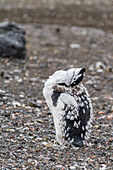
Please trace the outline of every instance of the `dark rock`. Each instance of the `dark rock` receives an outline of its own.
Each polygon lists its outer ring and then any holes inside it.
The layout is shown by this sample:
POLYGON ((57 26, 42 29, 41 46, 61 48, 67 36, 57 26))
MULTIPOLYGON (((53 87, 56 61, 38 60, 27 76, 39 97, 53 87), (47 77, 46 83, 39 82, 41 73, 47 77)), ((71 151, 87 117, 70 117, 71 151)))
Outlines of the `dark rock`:
POLYGON ((0 76, 3 77, 4 75, 4 71, 0 71, 0 76))
POLYGON ((13 22, 3 22, 1 23, 0 24, 0 57, 8 57, 12 56, 14 57, 21 58, 25 57, 26 53, 25 42, 25 31, 23 27, 13 22))
POLYGON ((10 112, 5 112, 4 115, 6 117, 10 117, 10 112))
POLYGON ((60 28, 56 28, 56 32, 59 33, 60 32, 60 28))
POLYGON ((56 159, 52 157, 48 160, 50 161, 54 161, 52 162, 56 161, 56 159))
POLYGON ((28 105, 31 107, 36 107, 41 108, 42 106, 41 105, 34 102, 30 101, 28 105))
POLYGON ((7 73, 6 74, 5 72, 3 77, 6 79, 10 79, 11 77, 11 75, 7 73))
POLYGON ((24 147, 22 145, 20 146, 16 149, 20 149, 20 150, 24 147))
POLYGON ((47 115, 52 115, 52 113, 51 112, 47 112, 47 115))

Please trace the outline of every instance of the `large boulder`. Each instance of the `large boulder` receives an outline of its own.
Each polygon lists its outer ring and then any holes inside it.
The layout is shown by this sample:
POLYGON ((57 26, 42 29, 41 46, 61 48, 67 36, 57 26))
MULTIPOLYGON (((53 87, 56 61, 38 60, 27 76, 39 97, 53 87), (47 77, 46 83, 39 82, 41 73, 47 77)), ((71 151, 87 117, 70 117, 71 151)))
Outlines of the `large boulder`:
POLYGON ((8 22, 4 22, 0 23, 0 57, 10 57, 10 56, 14 57, 21 58, 25 57, 26 53, 25 42, 25 31, 23 27, 13 22, 9 22, 8 20, 8 22))

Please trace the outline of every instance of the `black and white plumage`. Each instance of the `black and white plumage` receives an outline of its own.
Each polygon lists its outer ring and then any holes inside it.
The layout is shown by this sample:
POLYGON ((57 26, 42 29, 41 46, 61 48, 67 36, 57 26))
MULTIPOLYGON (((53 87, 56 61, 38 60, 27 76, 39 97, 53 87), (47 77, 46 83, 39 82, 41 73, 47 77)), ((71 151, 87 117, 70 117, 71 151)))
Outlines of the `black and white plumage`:
POLYGON ((73 68, 66 71, 61 70, 57 71, 51 76, 49 78, 45 83, 45 86, 43 90, 43 94, 45 98, 50 110, 53 115, 53 118, 56 131, 56 138, 60 145, 70 144, 76 146, 83 146, 83 145, 88 138, 90 131, 92 119, 92 106, 87 89, 85 88, 81 82, 84 76, 84 72, 87 70, 84 68, 73 68))

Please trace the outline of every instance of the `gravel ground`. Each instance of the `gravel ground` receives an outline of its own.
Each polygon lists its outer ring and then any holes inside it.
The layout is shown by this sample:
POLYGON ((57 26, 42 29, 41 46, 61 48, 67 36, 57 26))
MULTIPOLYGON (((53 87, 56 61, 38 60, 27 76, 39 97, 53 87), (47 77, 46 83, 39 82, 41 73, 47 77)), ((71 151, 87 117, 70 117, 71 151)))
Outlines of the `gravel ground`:
POLYGON ((113 0, 36 0, 10 0, 1 0, 0 3, 0 21, 12 20, 21 23, 38 23, 52 24, 69 25, 82 26, 87 27, 100 28, 104 30, 111 30, 113 33, 113 0))
POLYGON ((104 32, 98 29, 84 28, 65 26, 37 24, 24 25, 28 34, 26 36, 27 40, 27 46, 28 56, 22 60, 10 58, 0 58, 0 134, 0 165, 2 170, 17 169, 15 170, 24 169, 54 169, 58 170, 65 169, 92 169, 96 170, 113 169, 113 125, 112 127, 113 119, 113 61, 113 34, 110 32, 104 32), (49 110, 42 95, 43 84, 50 74, 54 73, 57 69, 68 69, 74 67, 87 67, 87 72, 84 80, 84 84, 88 89, 93 103, 94 113, 94 118, 92 131, 90 141, 89 139, 89 144, 81 148, 68 148, 62 149, 56 141, 52 115, 49 110))

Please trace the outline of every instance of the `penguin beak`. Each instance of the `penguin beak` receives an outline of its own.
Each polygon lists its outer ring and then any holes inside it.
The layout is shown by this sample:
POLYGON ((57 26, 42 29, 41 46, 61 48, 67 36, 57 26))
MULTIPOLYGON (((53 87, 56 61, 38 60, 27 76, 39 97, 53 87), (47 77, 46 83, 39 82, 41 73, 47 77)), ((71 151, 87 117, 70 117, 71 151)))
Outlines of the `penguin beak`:
POLYGON ((86 68, 82 68, 79 73, 79 74, 83 74, 86 70, 86 68))

